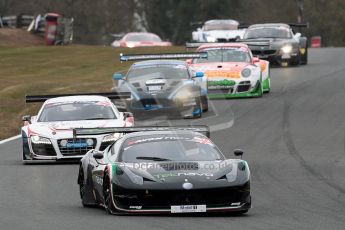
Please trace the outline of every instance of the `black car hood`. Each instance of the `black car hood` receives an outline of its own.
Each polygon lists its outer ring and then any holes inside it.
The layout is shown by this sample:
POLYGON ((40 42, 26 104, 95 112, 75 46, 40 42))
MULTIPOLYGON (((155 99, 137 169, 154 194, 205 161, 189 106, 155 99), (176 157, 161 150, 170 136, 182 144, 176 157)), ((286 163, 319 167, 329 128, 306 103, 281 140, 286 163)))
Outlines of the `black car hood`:
POLYGON ((185 183, 191 183, 193 188, 205 188, 217 186, 221 187, 226 186, 230 186, 241 185, 248 181, 250 174, 248 166, 246 162, 241 160, 233 159, 232 160, 216 161, 190 162, 168 162, 170 161, 158 162, 128 163, 120 166, 124 174, 115 176, 114 181, 123 187, 132 188, 140 187, 160 189, 175 189, 182 188, 185 183), (143 178, 143 184, 135 183, 138 177, 143 178))

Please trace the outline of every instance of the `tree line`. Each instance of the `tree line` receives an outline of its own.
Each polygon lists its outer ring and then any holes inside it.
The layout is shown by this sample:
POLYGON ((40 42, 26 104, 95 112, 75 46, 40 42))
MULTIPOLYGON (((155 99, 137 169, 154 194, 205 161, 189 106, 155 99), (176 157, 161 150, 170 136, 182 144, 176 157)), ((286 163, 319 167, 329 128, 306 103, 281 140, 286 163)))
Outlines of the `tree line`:
MULTIPOLYGON (((0 14, 5 15, 25 13, 32 14, 55 12, 75 19, 75 42, 87 44, 109 44, 113 38, 109 34, 144 30, 156 33, 166 40, 171 41, 176 44, 182 44, 186 41, 191 40, 191 32, 196 29, 197 22, 201 22, 211 19, 235 19, 245 24, 269 22, 296 22, 298 14, 297 0, 172 0, 49 0, 0 0, 0 14)), ((303 15, 304 21, 309 22, 310 28, 302 31, 309 37, 317 35, 322 36, 322 46, 345 46, 345 0, 304 0, 304 6, 303 15)))

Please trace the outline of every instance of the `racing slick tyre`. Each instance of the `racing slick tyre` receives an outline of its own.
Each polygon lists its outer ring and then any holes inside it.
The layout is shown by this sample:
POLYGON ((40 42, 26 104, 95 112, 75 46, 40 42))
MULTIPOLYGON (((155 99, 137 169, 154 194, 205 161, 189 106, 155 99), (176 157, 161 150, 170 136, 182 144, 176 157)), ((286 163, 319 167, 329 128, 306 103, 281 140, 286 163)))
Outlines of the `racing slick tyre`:
POLYGON ((202 104, 201 98, 199 96, 196 100, 196 103, 197 105, 192 113, 192 118, 201 118, 202 116, 203 109, 202 104))
POLYGON ((264 80, 266 81, 262 83, 264 87, 264 89, 263 93, 267 94, 270 93, 271 84, 270 77, 271 70, 269 69, 268 79, 264 80))
MULTIPOLYGON (((22 159, 23 161, 28 160, 30 160, 30 153, 28 141, 24 132, 22 132, 22 159)), ((25 162, 24 163, 25 165, 25 162)))
POLYGON ((271 88, 270 78, 268 78, 268 84, 267 89, 262 92, 265 94, 271 93, 270 92, 270 86, 271 88))
POLYGON ((103 183, 103 194, 104 206, 106 213, 111 214, 120 214, 118 210, 114 207, 112 200, 111 187, 110 189, 111 183, 110 178, 108 172, 106 172, 104 176, 103 183))
POLYGON ((195 98, 195 101, 196 105, 186 111, 181 111, 180 114, 182 118, 190 119, 195 118, 201 118, 202 116, 203 109, 202 106, 201 97, 199 96, 195 98))
POLYGON ((207 112, 209 108, 208 105, 208 99, 206 95, 204 96, 202 96, 201 99, 202 108, 202 112, 207 112))
POLYGON ((257 97, 256 95, 255 97, 259 98, 263 96, 264 93, 263 84, 262 80, 260 80, 258 88, 259 88, 258 91, 257 97))
POLYGON ((81 202, 84 208, 85 207, 91 207, 95 206, 95 202, 96 203, 93 196, 90 191, 92 191, 92 183, 89 178, 86 179, 86 183, 85 184, 85 179, 83 167, 80 165, 79 169, 78 180, 79 187, 80 193, 81 202))
POLYGON ((308 48, 305 48, 305 52, 302 56, 301 54, 301 63, 299 64, 304 65, 308 64, 308 48))

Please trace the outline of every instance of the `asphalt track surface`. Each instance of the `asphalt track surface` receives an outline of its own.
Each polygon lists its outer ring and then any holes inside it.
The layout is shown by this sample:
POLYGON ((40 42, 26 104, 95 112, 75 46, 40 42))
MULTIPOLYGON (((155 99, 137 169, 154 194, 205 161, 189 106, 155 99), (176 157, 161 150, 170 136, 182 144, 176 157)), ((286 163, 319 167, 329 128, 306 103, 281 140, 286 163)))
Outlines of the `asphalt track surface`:
POLYGON ((272 92, 262 98, 235 100, 222 100, 212 101, 213 109, 222 112, 212 120, 231 121, 220 130, 212 133, 211 137, 229 158, 232 157, 232 149, 240 147, 245 151, 244 157, 250 164, 252 176, 252 185, 253 207, 248 214, 242 216, 216 215, 197 216, 193 215, 181 216, 108 216, 103 209, 91 208, 83 208, 80 203, 77 182, 78 165, 22 165, 20 158, 20 144, 19 139, 0 145, 0 229, 34 229, 38 230, 73 229, 199 229, 264 229, 345 229, 345 148, 344 144, 345 92, 345 48, 311 49, 309 55, 310 65, 294 68, 274 68, 271 73, 272 83, 272 92))

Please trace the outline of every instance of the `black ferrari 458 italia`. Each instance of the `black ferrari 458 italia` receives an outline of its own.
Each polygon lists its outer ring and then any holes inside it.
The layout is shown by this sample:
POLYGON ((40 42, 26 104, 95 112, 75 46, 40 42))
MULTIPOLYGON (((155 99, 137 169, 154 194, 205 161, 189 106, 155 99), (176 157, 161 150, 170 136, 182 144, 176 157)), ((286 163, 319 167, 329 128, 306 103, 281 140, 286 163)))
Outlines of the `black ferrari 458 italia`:
MULTIPOLYGON (((206 131, 201 127, 168 127, 164 128, 156 127, 147 128, 137 127, 130 128, 78 129, 73 132, 77 136, 87 135, 91 133, 97 134, 112 133, 123 136, 102 152, 90 150, 81 160, 78 177, 81 198, 83 206, 103 206, 107 212, 112 214, 159 213, 181 213, 226 212, 245 213, 251 208, 250 181, 250 172, 247 162, 241 159, 227 159, 208 137, 199 132, 206 131)), ((243 152, 235 149, 235 156, 242 156, 243 152)))

